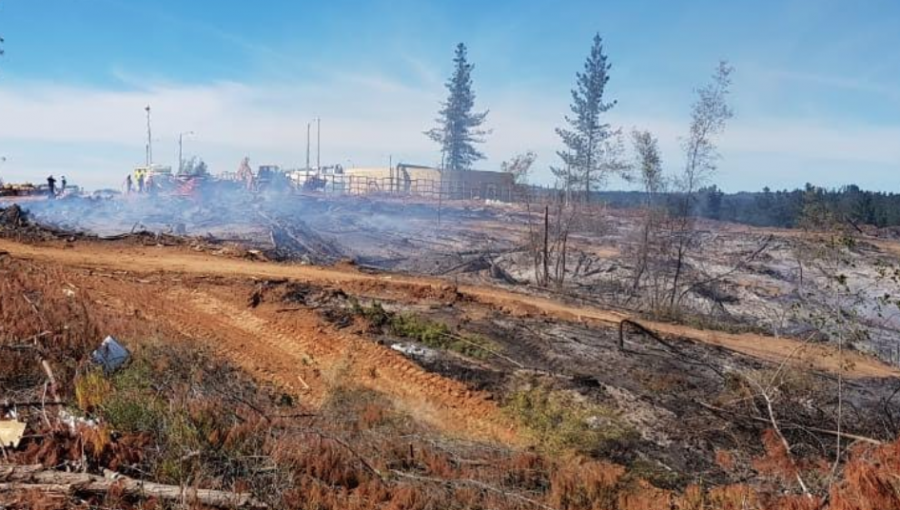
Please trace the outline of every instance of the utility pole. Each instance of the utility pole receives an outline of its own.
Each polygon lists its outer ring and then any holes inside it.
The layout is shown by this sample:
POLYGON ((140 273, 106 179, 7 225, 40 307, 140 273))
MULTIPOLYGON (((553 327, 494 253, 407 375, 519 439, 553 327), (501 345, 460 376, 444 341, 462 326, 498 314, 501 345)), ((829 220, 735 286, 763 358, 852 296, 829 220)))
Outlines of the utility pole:
POLYGON ((320 124, 321 119, 318 117, 316 118, 317 126, 317 171, 321 171, 320 151, 321 145, 320 146, 321 138, 321 122, 320 124))
POLYGON ((389 155, 389 180, 390 192, 394 192, 394 176, 395 178, 394 171, 392 161, 392 155, 389 155))
POLYGON ((439 172, 439 179, 438 202, 438 227, 441 223, 443 188, 443 179, 446 151, 442 149, 442 155, 440 167, 439 172))
POLYGON ((179 133, 178 142, 179 149, 178 154, 178 159, 179 163, 178 168, 178 173, 181 174, 183 170, 183 135, 192 135, 194 134, 193 130, 192 131, 179 133))
POLYGON ((152 145, 151 122, 151 117, 150 115, 151 109, 148 104, 145 108, 146 113, 147 127, 147 134, 146 157, 146 165, 148 170, 152 164, 152 145))
POLYGON ((305 167, 307 171, 310 170, 310 140, 311 122, 308 122, 307 125, 306 149, 306 163, 305 167))

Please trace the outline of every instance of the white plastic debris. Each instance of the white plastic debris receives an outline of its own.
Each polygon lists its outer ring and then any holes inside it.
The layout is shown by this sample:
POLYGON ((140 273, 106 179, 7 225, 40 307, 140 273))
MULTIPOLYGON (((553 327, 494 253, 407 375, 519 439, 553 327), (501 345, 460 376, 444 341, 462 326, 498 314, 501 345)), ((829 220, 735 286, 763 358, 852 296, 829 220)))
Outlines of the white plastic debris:
POLYGON ((123 346, 112 336, 107 336, 103 341, 98 349, 93 352, 91 356, 92 361, 101 366, 106 374, 110 374, 118 369, 130 359, 130 352, 123 346))
POLYGON ((412 344, 399 343, 395 343, 390 346, 393 350, 403 353, 405 355, 425 359, 432 359, 436 354, 434 350, 412 344))
POLYGON ((58 415, 60 422, 68 427, 73 433, 77 431, 79 426, 87 427, 92 429, 98 427, 98 422, 95 420, 77 416, 64 409, 61 409, 58 415))

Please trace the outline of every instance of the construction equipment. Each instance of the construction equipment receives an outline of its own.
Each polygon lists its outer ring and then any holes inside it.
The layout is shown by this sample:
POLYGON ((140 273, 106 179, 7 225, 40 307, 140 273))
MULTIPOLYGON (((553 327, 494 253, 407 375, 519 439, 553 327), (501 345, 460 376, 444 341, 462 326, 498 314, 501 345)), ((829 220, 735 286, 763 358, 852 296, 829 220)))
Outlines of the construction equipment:
POLYGON ((154 164, 135 167, 132 173, 132 180, 135 191, 151 193, 168 192, 174 189, 175 185, 171 167, 154 164))
POLYGON ((285 193, 291 191, 292 187, 291 181, 286 172, 282 171, 281 168, 275 165, 264 165, 259 167, 256 179, 256 192, 270 192, 285 193))

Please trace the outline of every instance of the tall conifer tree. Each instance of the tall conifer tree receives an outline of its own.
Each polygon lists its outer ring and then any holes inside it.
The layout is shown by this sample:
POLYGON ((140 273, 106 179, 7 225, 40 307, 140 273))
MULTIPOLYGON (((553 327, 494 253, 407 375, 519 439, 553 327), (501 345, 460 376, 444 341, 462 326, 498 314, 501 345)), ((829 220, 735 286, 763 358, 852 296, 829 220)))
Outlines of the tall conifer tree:
POLYGON ((616 101, 604 102, 605 87, 609 79, 609 71, 611 67, 604 52, 601 38, 598 33, 594 38, 590 53, 585 62, 583 72, 576 73, 576 88, 572 90, 571 116, 566 116, 567 128, 558 128, 556 131, 567 149, 557 152, 564 164, 563 168, 554 168, 554 172, 565 184, 568 191, 576 185, 585 192, 586 199, 590 200, 590 194, 595 185, 600 183, 608 170, 607 161, 609 146, 607 142, 614 133, 603 119, 603 114, 615 106, 616 101))
POLYGON ((467 50, 465 44, 461 43, 457 46, 454 60, 455 70, 446 84, 449 94, 447 101, 443 103, 437 119, 438 126, 424 133, 430 138, 441 145, 443 166, 448 170, 459 171, 471 169, 473 163, 484 158, 483 154, 476 148, 476 144, 484 143, 484 138, 489 132, 480 128, 489 112, 473 113, 475 97, 472 87, 471 73, 475 65, 467 62, 467 50))

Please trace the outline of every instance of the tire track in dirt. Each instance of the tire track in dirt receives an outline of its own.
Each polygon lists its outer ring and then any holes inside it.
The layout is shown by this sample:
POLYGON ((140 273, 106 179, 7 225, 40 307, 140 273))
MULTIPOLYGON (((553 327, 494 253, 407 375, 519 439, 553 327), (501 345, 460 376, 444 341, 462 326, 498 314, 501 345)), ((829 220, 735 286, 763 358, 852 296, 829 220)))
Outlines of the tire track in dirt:
MULTIPOLYGON (((276 385, 291 393, 299 392, 297 381, 289 381, 277 375, 293 369, 285 361, 282 351, 266 345, 256 345, 252 355, 249 349, 252 340, 233 330, 230 324, 215 316, 199 316, 181 302, 175 307, 146 300, 142 305, 147 315, 167 325, 182 335, 209 348, 217 355, 225 357, 241 368, 253 374, 259 379, 276 385)), ((169 299, 180 297, 170 293, 164 295, 169 299)))
MULTIPOLYGON (((283 358, 272 352, 265 364, 247 354, 245 349, 228 347, 242 345, 247 340, 232 331, 228 326, 212 316, 201 320, 178 301, 179 296, 167 291, 168 285, 162 282, 144 283, 125 278, 120 275, 90 274, 86 276, 82 274, 72 280, 91 293, 97 305, 109 308, 126 317, 133 316, 143 322, 155 325, 155 331, 149 332, 149 336, 158 335, 166 342, 174 342, 186 340, 197 343, 216 354, 226 357, 241 368, 253 374, 258 380, 273 383, 277 386, 285 386, 273 377, 274 372, 288 369, 281 362, 283 358)), ((134 331, 119 331, 126 338, 138 338, 142 335, 134 331)), ((132 324, 127 318, 124 323, 132 324)))
POLYGON ((358 336, 337 331, 322 323, 314 312, 303 310, 292 313, 291 319, 280 319, 273 311, 268 318, 263 310, 252 312, 209 292, 176 290, 169 293, 168 300, 179 303, 183 309, 175 313, 162 312, 172 319, 171 324, 189 336, 207 339, 217 351, 243 367, 256 371, 263 367, 271 367, 266 373, 274 381, 306 396, 305 402, 314 406, 322 403, 332 388, 344 384, 355 384, 384 393, 402 410, 422 421, 445 431, 475 438, 499 441, 509 444, 519 442, 514 426, 491 400, 487 394, 470 390, 464 384, 428 372, 398 353, 358 336), (302 377, 303 382, 299 384, 298 375, 302 377))

